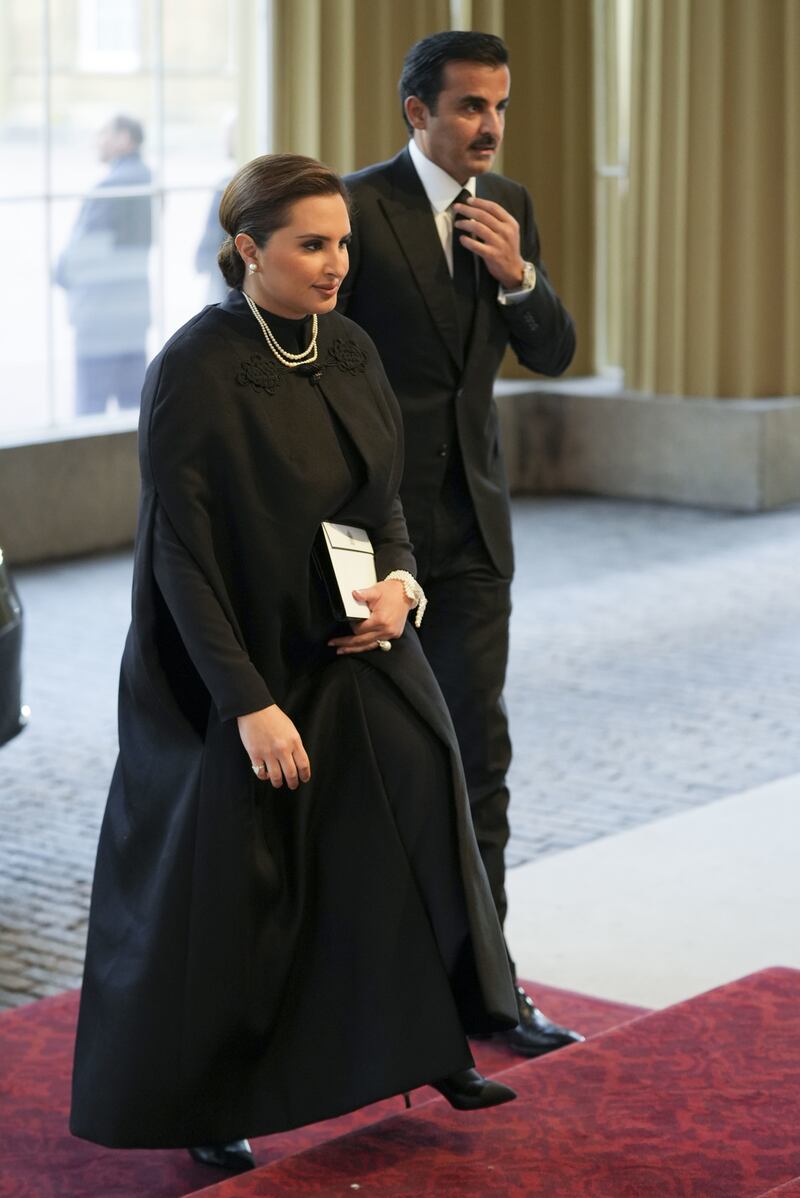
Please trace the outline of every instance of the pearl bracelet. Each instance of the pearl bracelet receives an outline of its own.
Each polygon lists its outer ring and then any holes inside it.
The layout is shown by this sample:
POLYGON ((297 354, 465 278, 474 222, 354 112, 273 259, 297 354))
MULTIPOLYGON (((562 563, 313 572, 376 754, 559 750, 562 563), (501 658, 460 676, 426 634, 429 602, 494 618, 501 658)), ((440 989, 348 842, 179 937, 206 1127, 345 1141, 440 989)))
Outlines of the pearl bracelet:
POLYGON ((427 604, 427 599, 421 586, 410 572, 403 570, 393 570, 387 576, 383 581, 396 580, 401 582, 406 596, 416 608, 414 623, 416 627, 420 627, 427 604))

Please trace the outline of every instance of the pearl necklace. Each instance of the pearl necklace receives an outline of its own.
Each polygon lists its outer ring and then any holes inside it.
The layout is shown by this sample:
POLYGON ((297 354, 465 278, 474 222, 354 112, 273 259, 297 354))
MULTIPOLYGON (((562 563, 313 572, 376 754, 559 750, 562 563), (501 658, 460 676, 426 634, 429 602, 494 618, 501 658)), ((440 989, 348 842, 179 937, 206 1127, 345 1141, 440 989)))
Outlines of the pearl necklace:
POLYGON ((294 354, 287 351, 280 346, 256 305, 251 299, 247 293, 243 291, 242 293, 250 309, 257 321, 268 345, 275 358, 286 368, 291 369, 315 362, 318 356, 317 349, 318 318, 316 312, 312 316, 312 331, 311 340, 307 348, 299 354, 294 354))

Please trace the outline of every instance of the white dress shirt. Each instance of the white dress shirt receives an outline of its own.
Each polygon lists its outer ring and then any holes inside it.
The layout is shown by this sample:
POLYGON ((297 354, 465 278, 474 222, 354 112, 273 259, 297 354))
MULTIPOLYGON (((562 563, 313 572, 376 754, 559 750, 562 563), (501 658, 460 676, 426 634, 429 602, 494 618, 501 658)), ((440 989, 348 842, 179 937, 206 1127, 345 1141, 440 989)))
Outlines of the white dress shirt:
POLYGON ((454 214, 449 208, 464 188, 474 197, 476 192, 476 182, 473 176, 462 185, 436 164, 427 158, 412 139, 409 143, 409 153, 432 208, 434 219, 451 276, 453 272, 453 259, 452 254, 454 214))
MULTIPOLYGON (((464 188, 474 197, 476 193, 476 178, 472 176, 462 185, 426 156, 412 137, 408 146, 410 156, 430 203, 436 225, 451 277, 453 273, 453 259, 452 255, 454 215, 450 207, 464 188)), ((503 303, 514 302, 524 299, 533 288, 521 288, 508 291, 498 286, 498 300, 503 303)))

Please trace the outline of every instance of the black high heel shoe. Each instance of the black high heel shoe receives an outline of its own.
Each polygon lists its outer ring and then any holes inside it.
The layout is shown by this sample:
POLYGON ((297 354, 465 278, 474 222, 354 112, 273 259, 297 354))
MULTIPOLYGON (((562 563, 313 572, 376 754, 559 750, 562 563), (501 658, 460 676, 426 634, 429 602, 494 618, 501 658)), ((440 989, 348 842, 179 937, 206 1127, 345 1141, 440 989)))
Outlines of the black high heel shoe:
POLYGON ((431 1084, 443 1095, 453 1108, 460 1110, 477 1110, 496 1106, 513 1100, 518 1096, 513 1089, 497 1081, 485 1078, 474 1067, 451 1075, 431 1084))
POLYGON ((191 1147, 188 1151, 193 1160, 202 1164, 226 1170, 233 1173, 241 1173, 255 1168, 255 1160, 248 1140, 242 1139, 225 1144, 191 1147))

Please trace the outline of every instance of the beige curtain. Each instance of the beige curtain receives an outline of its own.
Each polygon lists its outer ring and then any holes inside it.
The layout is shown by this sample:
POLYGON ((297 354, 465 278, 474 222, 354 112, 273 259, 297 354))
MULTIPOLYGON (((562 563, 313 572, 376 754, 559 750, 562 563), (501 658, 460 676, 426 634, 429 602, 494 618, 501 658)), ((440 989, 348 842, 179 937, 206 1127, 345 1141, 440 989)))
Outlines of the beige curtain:
MULTIPOLYGON (((501 168, 503 173, 526 184, 532 194, 543 247, 543 256, 549 275, 576 322, 578 347, 570 374, 585 374, 593 371, 594 206, 593 145, 592 36, 590 0, 472 0, 472 25, 503 36, 511 52, 512 90, 501 168)), ((504 372, 507 377, 530 377, 509 354, 504 372)))
POLYGON ((627 264, 629 304, 624 353, 627 385, 653 392, 703 396, 761 396, 800 394, 800 81, 800 3, 796 0, 635 0, 629 256, 627 264))
MULTIPOLYGON (((466 0, 452 5, 446 0, 275 0, 274 108, 275 112, 274 149, 312 154, 344 172, 390 157, 406 138, 397 92, 397 81, 405 51, 423 35, 454 26, 495 32, 507 39, 512 55, 512 100, 504 152, 498 169, 527 185, 533 194, 548 272, 577 321, 580 351, 573 372, 591 370, 592 325, 593 239, 591 96, 591 0, 466 0)), ((527 375, 510 359, 507 372, 527 375)))
POLYGON ((405 137, 397 88, 402 60, 408 48, 422 36, 449 27, 450 6, 448 0, 275 0, 274 110, 275 114, 274 147, 277 152, 298 152, 318 157, 343 173, 389 157, 403 144, 405 137))
POLYGON ((595 366, 598 371, 615 370, 621 366, 625 278, 626 228, 629 86, 630 75, 627 13, 623 13, 619 0, 600 0, 594 5, 593 48, 595 111, 595 176, 594 253, 595 275, 593 306, 595 329, 595 366))

